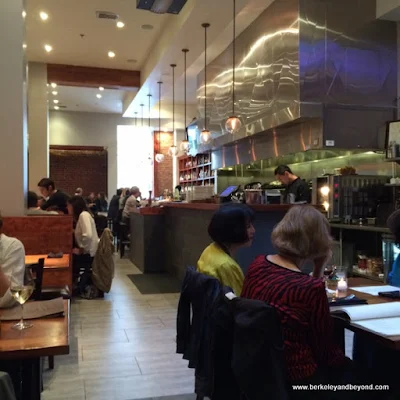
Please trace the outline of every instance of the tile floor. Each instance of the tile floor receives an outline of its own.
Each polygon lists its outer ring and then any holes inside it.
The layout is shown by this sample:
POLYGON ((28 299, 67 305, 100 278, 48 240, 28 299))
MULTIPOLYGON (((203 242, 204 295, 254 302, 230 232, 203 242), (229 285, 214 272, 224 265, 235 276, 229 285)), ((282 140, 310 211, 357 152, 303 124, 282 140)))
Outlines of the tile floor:
POLYGON ((103 299, 91 300, 74 300, 71 309, 71 343, 69 355, 56 357, 54 371, 45 370, 43 400, 112 400, 157 399, 166 395, 165 400, 193 400, 194 396, 176 396, 183 394, 193 393, 194 383, 193 370, 187 369, 187 362, 175 353, 175 323, 178 294, 142 295, 126 275, 140 272, 129 260, 117 258, 116 273, 111 293, 103 299))
MULTIPOLYGON (((184 394, 193 393, 194 383, 193 370, 187 369, 187 362, 175 353, 175 323, 178 294, 150 295, 142 295, 126 275, 141 272, 128 260, 117 257, 116 274, 111 293, 103 299, 93 300, 74 300, 71 309, 71 343, 69 355, 56 357, 54 371, 45 370, 43 400, 194 400, 196 396, 184 394)), ((350 332, 346 339, 346 354, 351 355, 352 339, 350 332)))

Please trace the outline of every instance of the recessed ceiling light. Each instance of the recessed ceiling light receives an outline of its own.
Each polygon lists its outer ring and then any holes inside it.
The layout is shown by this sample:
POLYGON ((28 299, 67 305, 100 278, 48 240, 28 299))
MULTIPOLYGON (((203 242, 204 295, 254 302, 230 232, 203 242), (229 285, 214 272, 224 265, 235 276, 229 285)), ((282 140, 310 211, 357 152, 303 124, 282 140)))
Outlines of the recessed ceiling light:
POLYGON ((101 91, 104 91, 104 87, 99 87, 100 92, 101 91))
POLYGON ((155 27, 153 25, 149 24, 145 24, 140 27, 144 30, 151 30, 155 27))
POLYGON ((96 96, 98 99, 102 98, 102 95, 100 94, 96 94, 96 96))
POLYGON ((137 63, 137 60, 135 59, 128 59, 127 62, 130 63, 137 63))
POLYGON ((121 21, 118 21, 116 24, 117 27, 120 28, 124 28, 125 24, 121 21))
POLYGON ((55 99, 54 98, 53 103, 58 104, 59 102, 59 100, 55 99))
POLYGON ((51 86, 52 88, 56 88, 57 86, 57 84, 53 82, 52 84, 51 82, 51 86))
POLYGON ((27 48, 27 44, 24 43, 23 45, 23 49, 26 49, 27 48))
POLYGON ((55 111, 56 110, 59 110, 59 106, 54 106, 55 111))
POLYGON ((45 45, 44 46, 45 51, 49 53, 50 52, 53 50, 52 46, 47 44, 45 45))
POLYGON ((24 9, 22 12, 22 17, 25 18, 26 18, 27 13, 26 12, 24 9))
POLYGON ((114 58, 116 54, 112 51, 109 51, 108 54, 109 59, 110 58, 114 58))
POLYGON ((57 91, 53 91, 52 93, 54 96, 58 95, 58 92, 57 91))
POLYGON ((46 12, 43 11, 42 10, 39 14, 42 21, 46 21, 47 20, 49 16, 46 12))

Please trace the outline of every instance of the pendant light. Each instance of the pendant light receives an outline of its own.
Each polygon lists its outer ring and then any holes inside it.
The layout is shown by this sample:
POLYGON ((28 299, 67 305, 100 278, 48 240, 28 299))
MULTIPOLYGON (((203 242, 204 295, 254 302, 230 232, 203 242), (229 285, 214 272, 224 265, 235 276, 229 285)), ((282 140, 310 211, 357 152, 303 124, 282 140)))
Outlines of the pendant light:
POLYGON ((159 88, 159 128, 158 135, 159 141, 158 148, 158 152, 155 157, 155 159, 157 163, 161 163, 164 161, 165 157, 161 152, 161 88, 162 82, 160 81, 158 82, 159 88))
POLYGON ((211 133, 207 128, 207 30, 210 26, 210 24, 208 23, 203 23, 202 26, 204 28, 205 36, 205 58, 204 79, 204 95, 205 99, 204 104, 204 128, 200 135, 200 139, 201 143, 206 144, 210 142, 211 140, 211 133))
POLYGON ((171 157, 176 157, 178 154, 178 149, 175 142, 175 93, 175 72, 176 64, 171 64, 172 72, 172 81, 173 101, 173 138, 174 144, 169 148, 168 153, 171 157))
POLYGON ((187 53, 190 51, 187 49, 181 49, 184 54, 184 120, 185 134, 185 138, 181 143, 180 148, 183 153, 188 154, 190 150, 190 144, 188 136, 187 121, 187 53))
POLYGON ((235 115, 235 89, 236 55, 236 0, 233 0, 233 41, 232 43, 233 47, 232 52, 233 56, 232 69, 232 115, 227 120, 225 124, 225 128, 229 133, 234 134, 240 131, 242 124, 240 118, 235 115))

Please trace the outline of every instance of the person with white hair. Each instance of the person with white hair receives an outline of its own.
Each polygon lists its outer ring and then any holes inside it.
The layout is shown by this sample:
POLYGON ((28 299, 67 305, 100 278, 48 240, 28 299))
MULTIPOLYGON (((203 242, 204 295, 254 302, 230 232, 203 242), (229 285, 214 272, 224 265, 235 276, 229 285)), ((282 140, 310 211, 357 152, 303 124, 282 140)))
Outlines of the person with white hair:
POLYGON ((123 212, 123 217, 124 219, 129 220, 130 216, 131 213, 135 213, 139 212, 138 208, 140 205, 138 198, 141 198, 141 194, 140 189, 136 186, 135 186, 130 189, 130 196, 126 201, 125 206, 123 212))

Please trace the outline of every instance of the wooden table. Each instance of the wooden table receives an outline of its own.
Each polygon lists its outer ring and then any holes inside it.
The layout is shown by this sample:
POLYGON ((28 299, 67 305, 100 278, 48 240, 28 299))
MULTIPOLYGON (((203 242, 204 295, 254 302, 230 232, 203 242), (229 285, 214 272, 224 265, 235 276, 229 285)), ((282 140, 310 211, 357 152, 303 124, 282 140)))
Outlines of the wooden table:
MULTIPOLYGON (((361 335, 368 337, 383 346, 395 350, 400 350, 400 336, 396 336, 386 337, 373 332, 368 331, 360 327, 354 325, 349 321, 334 316, 336 336, 338 340, 344 348, 344 329, 347 329, 361 335)), ((399 301, 383 297, 370 295, 360 292, 349 290, 349 294, 353 294, 359 298, 367 300, 368 304, 376 304, 399 301)), ((382 286, 382 283, 363 278, 348 278, 348 286, 351 287, 382 286)))
POLYGON ((64 317, 35 319, 30 321, 34 326, 24 331, 18 331, 11 328, 18 321, 6 321, 1 323, 0 342, 0 369, 9 373, 13 381, 14 387, 17 395, 17 399, 26 400, 40 400, 41 386, 41 357, 61 355, 69 354, 69 329, 70 307, 69 300, 64 300, 64 317))
POLYGON ((47 258, 47 254, 39 254, 35 255, 26 255, 25 260, 25 264, 33 264, 37 263, 40 258, 45 258, 45 263, 43 277, 43 282, 42 286, 44 289, 51 288, 62 288, 67 287, 70 292, 72 289, 72 266, 71 264, 72 260, 69 254, 64 254, 62 258, 47 258))

